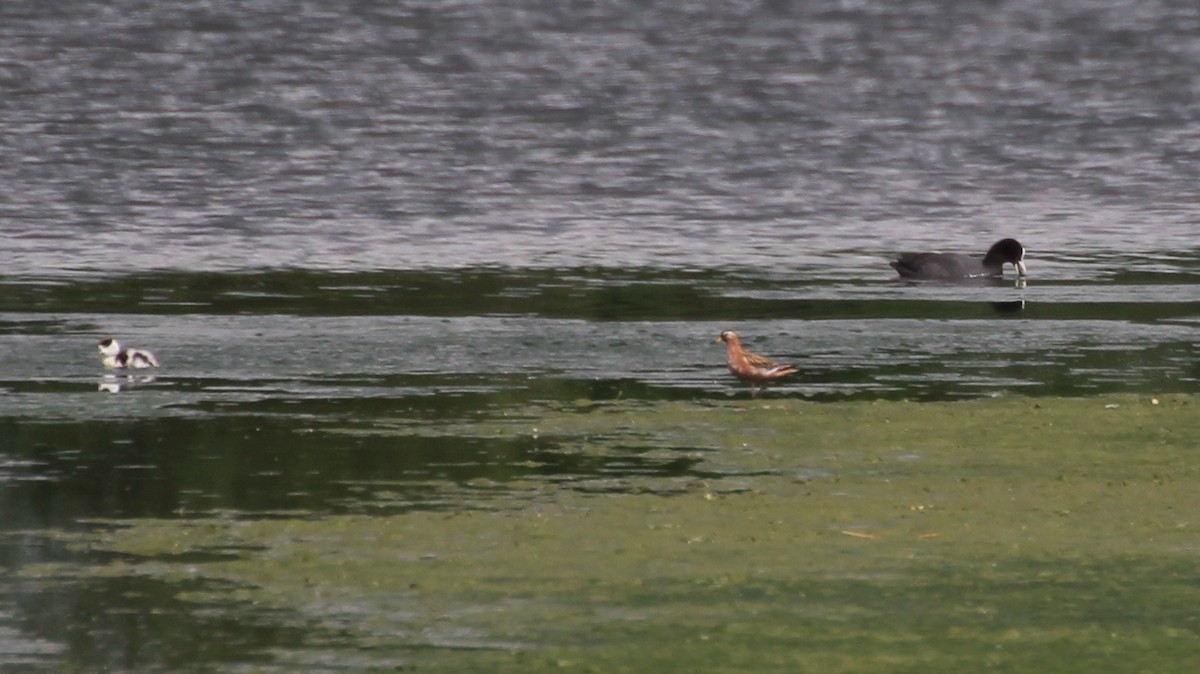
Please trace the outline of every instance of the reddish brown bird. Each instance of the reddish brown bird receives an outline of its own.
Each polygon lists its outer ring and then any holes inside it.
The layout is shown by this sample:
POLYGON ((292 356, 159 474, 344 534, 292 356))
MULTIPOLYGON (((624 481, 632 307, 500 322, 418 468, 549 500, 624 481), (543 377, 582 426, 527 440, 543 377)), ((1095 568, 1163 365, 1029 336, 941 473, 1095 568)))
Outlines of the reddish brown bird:
POLYGON ((739 336, 733 331, 725 330, 714 342, 725 342, 727 353, 727 363, 729 371, 743 381, 755 385, 763 384, 783 378, 796 373, 798 370, 795 365, 778 363, 759 355, 744 350, 741 344, 739 336))

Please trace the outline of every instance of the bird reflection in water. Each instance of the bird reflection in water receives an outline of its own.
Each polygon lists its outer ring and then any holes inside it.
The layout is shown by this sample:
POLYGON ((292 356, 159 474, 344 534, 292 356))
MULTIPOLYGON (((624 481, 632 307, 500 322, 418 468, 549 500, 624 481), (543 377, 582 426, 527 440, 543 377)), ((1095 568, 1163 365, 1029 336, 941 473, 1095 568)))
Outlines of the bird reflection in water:
POLYGON ((116 393, 155 382, 155 375, 127 375, 105 374, 98 385, 99 392, 116 393))

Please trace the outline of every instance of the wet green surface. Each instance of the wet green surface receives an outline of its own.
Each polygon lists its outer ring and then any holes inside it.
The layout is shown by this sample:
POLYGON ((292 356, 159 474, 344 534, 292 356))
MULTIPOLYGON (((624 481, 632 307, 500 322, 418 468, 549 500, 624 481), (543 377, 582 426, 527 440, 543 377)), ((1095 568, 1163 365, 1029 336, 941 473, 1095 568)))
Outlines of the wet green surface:
MULTIPOLYGON (((41 533, 85 561, 48 561, 9 572, 23 588, 104 587, 133 582, 114 599, 133 615, 158 615, 210 643, 195 671, 686 671, 959 672, 973 668, 1018 672, 1186 672, 1200 664, 1200 413, 1194 395, 989 399, 948 403, 892 402, 817 404, 788 399, 692 402, 585 401, 530 406, 474 422, 411 423, 400 414, 373 426, 328 426, 320 438, 446 436, 528 446, 553 440, 560 455, 612 460, 690 459, 695 466, 677 473, 570 476, 561 468, 538 475, 536 455, 526 456, 526 472, 469 479, 459 508, 335 514, 312 511, 246 519, 236 511, 164 518, 95 520, 88 530, 41 533), (224 620, 254 627, 247 632, 220 641, 224 620)), ((78 653, 67 650, 61 661, 79 665, 78 653)))
POLYGON ((963 286, 897 283, 881 261, 861 251, 851 272, 838 263, 796 275, 776 269, 492 269, 332 272, 281 269, 236 273, 174 271, 0 279, 0 484, 0 672, 326 673, 391 671, 880 671, 1194 671, 1197 664, 1198 493, 1194 263, 1173 252, 1172 273, 1136 274, 1048 259, 1027 285, 963 286), (716 334, 739 329, 751 349, 798 365, 801 373, 755 398, 726 372, 716 334), (154 350, 165 365, 150 376, 103 373, 95 340, 112 335, 154 350))

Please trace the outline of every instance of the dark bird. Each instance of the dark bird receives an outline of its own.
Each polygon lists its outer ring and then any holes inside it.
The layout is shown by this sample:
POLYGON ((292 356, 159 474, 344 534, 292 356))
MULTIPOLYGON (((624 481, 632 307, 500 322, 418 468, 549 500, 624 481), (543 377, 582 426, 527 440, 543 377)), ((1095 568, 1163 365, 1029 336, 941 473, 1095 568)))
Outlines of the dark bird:
POLYGON ((952 253, 911 253, 902 255, 890 264, 903 278, 929 280, 954 281, 995 278, 1003 275, 1003 269, 1006 264, 1011 264, 1015 267, 1018 277, 1024 277, 1026 273, 1024 258, 1025 250, 1019 242, 1011 238, 1007 238, 994 243, 981 261, 967 255, 952 253))
POLYGON ((795 374, 798 370, 794 365, 778 363, 762 356, 744 350, 741 344, 739 336, 733 331, 727 330, 720 334, 714 343, 724 342, 726 346, 727 363, 729 371, 741 380, 754 385, 764 384, 773 381, 795 374))

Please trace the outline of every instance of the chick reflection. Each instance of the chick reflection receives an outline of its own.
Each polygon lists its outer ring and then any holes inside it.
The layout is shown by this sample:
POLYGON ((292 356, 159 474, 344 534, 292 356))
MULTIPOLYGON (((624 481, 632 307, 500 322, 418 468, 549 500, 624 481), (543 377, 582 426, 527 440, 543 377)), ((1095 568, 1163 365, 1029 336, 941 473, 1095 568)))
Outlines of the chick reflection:
POLYGON ((154 382, 156 378, 152 375, 124 375, 106 374, 99 383, 98 388, 99 392, 116 393, 154 382))

